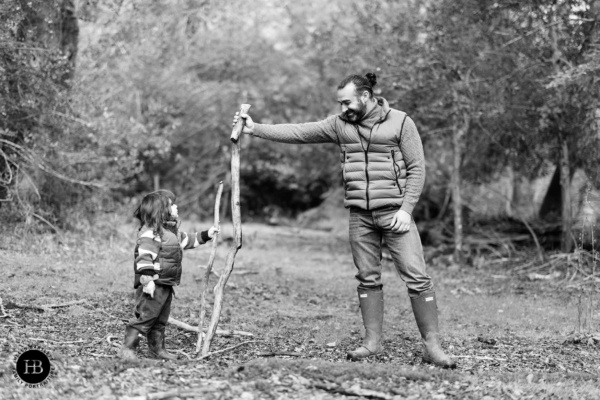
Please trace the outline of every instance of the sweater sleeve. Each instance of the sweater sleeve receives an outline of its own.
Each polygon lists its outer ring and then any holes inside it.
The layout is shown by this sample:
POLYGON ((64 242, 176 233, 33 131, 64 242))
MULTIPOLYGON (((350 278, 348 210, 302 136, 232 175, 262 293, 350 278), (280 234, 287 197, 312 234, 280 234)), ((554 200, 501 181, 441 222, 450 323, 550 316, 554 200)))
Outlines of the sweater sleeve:
POLYGON ((413 210, 419 199, 424 186, 425 176, 425 162, 422 142, 415 124, 411 118, 407 117, 402 131, 400 148, 406 164, 407 173, 407 177, 404 201, 400 208, 412 215, 413 210))
POLYGON ((208 236, 208 231, 196 232, 189 234, 185 232, 179 231, 179 237, 180 247, 184 250, 192 249, 197 247, 202 244, 207 243, 210 239, 208 236))
POLYGON ((335 127, 336 127, 335 121, 338 117, 334 115, 320 121, 300 124, 280 124, 272 125, 255 123, 253 136, 277 142, 295 144, 320 143, 339 143, 335 127))
POLYGON ((143 230, 138 237, 138 255, 135 261, 136 269, 136 273, 144 275, 153 275, 155 271, 160 269, 160 265, 157 259, 161 246, 161 240, 159 236, 154 235, 153 230, 143 230))

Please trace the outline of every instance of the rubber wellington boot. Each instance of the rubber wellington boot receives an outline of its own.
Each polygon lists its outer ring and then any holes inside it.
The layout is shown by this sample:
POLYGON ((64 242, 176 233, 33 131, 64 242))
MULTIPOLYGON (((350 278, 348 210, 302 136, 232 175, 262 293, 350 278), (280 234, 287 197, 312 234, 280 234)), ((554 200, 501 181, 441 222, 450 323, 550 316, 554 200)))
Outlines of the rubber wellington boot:
POLYGON ((354 350, 347 353, 347 359, 354 361, 358 361, 368 357, 380 354, 383 350, 382 343, 383 307, 383 290, 366 290, 359 288, 358 291, 360 307, 365 331, 365 336, 361 346, 354 350))
POLYGON ((435 292, 431 291, 422 294, 415 298, 411 298, 412 307, 417 324, 422 337, 423 349, 423 362, 430 363, 443 368, 456 368, 456 363, 446 355, 441 347, 439 340, 438 313, 435 292))
POLYGON ((127 326, 126 328, 124 342, 121 348, 120 353, 120 357, 124 359, 131 360, 137 359, 136 354, 136 349, 139 344, 139 331, 133 327, 127 326))
POLYGON ((165 349, 164 344, 165 335, 163 330, 154 329, 148 332, 147 339, 151 357, 156 358, 170 360, 176 360, 179 358, 177 356, 170 353, 165 349))

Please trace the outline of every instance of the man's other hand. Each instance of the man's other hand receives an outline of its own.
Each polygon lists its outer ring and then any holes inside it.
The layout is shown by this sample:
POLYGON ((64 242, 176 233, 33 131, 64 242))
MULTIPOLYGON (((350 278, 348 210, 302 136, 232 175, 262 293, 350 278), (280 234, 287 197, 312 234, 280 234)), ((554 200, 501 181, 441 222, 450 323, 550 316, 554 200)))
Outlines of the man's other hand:
POLYGON ((399 210, 394 216, 391 223, 390 227, 392 231, 400 233, 408 232, 410 228, 412 220, 412 216, 404 210, 399 210))

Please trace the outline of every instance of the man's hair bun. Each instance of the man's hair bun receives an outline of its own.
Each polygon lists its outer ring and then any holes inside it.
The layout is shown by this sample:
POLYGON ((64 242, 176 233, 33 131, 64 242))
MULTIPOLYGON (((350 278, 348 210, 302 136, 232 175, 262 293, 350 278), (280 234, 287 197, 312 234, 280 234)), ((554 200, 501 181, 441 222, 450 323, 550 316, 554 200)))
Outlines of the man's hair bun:
POLYGON ((375 73, 374 73, 368 72, 370 73, 366 73, 365 77, 366 77, 372 87, 374 87, 377 83, 377 78, 375 73))
POLYGON ((338 90, 345 88, 348 84, 353 83, 355 86, 355 91, 358 95, 362 95, 363 91, 367 91, 372 99, 373 95, 373 86, 375 86, 377 82, 376 74, 372 73, 368 73, 365 75, 350 75, 343 79, 338 86, 338 90))

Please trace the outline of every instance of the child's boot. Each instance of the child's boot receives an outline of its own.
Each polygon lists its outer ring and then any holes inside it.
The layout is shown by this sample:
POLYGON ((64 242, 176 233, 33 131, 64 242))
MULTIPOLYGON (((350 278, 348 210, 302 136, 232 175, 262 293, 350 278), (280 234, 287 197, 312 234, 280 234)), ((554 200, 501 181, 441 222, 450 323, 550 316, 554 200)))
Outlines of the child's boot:
POLYGON ((139 331, 133 327, 127 326, 126 328, 124 342, 121 348, 120 353, 120 357, 124 359, 131 360, 136 359, 136 349, 139 344, 139 331))
POLYGON ((164 329, 153 329, 149 331, 147 336, 148 344, 150 352, 150 356, 156 358, 170 360, 176 360, 179 358, 177 356, 170 353, 165 349, 164 344, 165 336, 164 329))

